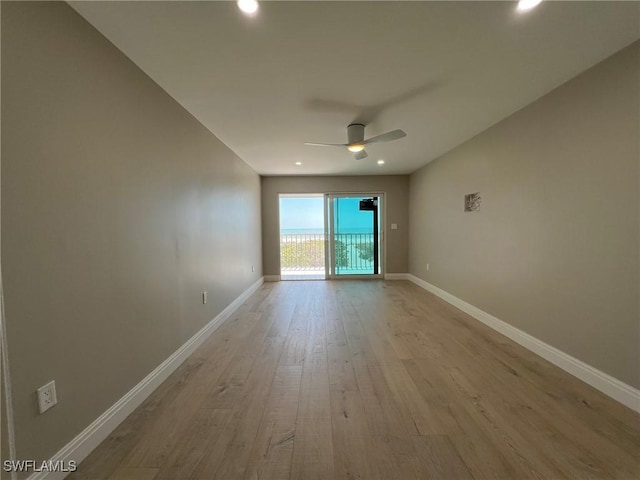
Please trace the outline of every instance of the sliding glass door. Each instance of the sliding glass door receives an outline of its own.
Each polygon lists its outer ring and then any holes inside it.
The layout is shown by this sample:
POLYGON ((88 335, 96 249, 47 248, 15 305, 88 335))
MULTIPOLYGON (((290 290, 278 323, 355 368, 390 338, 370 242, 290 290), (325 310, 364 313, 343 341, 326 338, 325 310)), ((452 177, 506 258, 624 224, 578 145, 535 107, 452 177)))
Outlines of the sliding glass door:
POLYGON ((326 242, 324 212, 324 194, 281 194, 279 198, 280 228, 280 252, 281 280, 320 280, 326 278, 325 267, 326 267, 325 248, 326 242))
POLYGON ((382 220, 382 194, 360 195, 351 194, 349 195, 328 195, 326 201, 327 214, 325 223, 329 245, 327 251, 328 276, 332 278, 350 276, 361 278, 362 276, 375 277, 382 276, 382 234, 381 230, 382 220))

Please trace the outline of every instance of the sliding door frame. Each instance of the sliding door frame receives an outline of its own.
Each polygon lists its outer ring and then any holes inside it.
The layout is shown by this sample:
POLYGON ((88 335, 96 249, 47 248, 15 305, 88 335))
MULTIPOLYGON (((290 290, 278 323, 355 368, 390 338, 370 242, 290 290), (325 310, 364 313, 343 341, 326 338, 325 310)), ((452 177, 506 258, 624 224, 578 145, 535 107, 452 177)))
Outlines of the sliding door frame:
POLYGON ((324 278, 308 278, 310 279, 302 278, 288 278, 284 280, 328 280, 327 246, 327 210, 326 193, 320 193, 316 192, 312 193, 302 193, 298 192, 292 193, 284 193, 278 192, 278 233, 280 237, 278 243, 280 271, 279 277, 282 281, 283 273, 282 261, 281 226, 281 209, 280 202, 282 198, 323 198, 324 217, 323 222, 324 220, 322 237, 324 245, 324 278))
POLYGON ((384 192, 368 191, 364 192, 338 192, 325 194, 325 270, 327 279, 383 279, 386 269, 386 238, 385 231, 386 207, 386 198, 384 192), (379 220, 378 224, 379 254, 379 273, 369 274, 341 274, 339 275, 335 273, 335 239, 334 230, 335 226, 334 217, 335 213, 333 207, 335 198, 348 198, 349 197, 378 197, 378 210, 379 220))

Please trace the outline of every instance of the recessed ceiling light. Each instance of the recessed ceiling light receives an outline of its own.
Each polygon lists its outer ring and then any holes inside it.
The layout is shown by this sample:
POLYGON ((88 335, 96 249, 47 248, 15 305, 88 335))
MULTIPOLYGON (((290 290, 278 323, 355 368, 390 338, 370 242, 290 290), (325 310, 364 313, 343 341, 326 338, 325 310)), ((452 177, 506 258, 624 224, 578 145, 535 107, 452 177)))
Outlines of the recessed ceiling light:
POLYGON ((294 165, 301 166, 302 164, 302 162, 298 161, 294 163, 296 164, 294 165))
POLYGON ((254 14, 258 9, 259 8, 257 0, 237 0, 237 4, 241 11, 248 14, 254 14))
POLYGON ((377 162, 378 165, 382 165, 386 162, 385 161, 381 159, 377 161, 377 162))
POLYGON ((520 11, 527 11, 534 8, 542 2, 542 0, 519 0, 517 9, 520 11))

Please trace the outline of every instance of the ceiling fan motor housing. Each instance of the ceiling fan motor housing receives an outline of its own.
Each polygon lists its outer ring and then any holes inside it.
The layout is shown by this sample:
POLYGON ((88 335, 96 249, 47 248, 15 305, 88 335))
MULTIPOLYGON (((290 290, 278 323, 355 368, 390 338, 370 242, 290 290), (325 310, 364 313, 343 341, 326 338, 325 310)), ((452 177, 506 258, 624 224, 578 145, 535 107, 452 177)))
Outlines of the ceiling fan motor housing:
POLYGON ((350 145, 356 143, 360 143, 364 141, 364 130, 365 126, 361 124, 351 124, 347 127, 348 139, 348 144, 350 145))

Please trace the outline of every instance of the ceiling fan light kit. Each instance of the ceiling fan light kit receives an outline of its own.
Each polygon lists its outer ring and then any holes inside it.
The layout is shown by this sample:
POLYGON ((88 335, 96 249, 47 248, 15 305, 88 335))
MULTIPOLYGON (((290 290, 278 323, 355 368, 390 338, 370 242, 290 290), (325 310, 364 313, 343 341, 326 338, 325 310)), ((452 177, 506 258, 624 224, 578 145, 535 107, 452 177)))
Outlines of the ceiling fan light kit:
POLYGON ((257 0, 237 0, 237 4, 239 9, 246 14, 252 15, 256 13, 259 7, 257 0))
POLYGON ((543 0, 520 0, 518 4, 517 9, 520 11, 527 11, 532 9, 539 5, 542 1, 543 0))
POLYGON ((364 159, 368 156, 364 149, 366 145, 391 141, 405 137, 406 133, 402 130, 395 130, 364 140, 364 132, 365 126, 362 124, 350 124, 347 128, 347 135, 348 143, 344 144, 332 144, 305 142, 305 145, 312 146, 346 147, 349 152, 354 153, 354 159, 359 160, 364 159))

